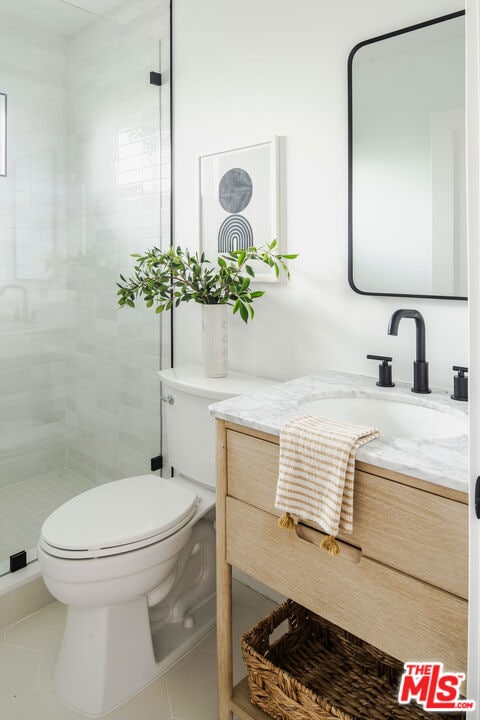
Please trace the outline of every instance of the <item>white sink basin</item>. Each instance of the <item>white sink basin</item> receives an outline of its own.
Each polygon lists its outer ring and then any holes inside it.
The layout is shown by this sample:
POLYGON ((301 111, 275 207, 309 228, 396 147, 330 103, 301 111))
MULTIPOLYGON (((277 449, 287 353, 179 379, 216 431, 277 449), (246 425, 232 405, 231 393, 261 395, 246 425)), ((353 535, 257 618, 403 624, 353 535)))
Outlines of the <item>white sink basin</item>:
POLYGON ((321 416, 344 422, 376 428, 383 434, 393 437, 435 439, 454 437, 467 433, 467 416, 462 412, 437 404, 437 408, 432 404, 428 407, 397 399, 378 397, 350 396, 346 397, 333 397, 318 399, 301 403, 298 408, 301 414, 321 416))

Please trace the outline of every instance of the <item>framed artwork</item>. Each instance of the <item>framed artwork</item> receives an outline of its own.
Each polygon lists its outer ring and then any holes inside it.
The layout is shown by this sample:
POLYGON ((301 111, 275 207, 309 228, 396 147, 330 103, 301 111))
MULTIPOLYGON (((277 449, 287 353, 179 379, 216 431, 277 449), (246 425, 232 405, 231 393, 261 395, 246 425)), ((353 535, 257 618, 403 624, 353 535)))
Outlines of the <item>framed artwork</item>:
MULTIPOLYGON (((209 257, 234 250, 245 249, 251 246, 259 247, 276 239, 280 247, 278 212, 278 137, 274 138, 268 142, 203 156, 199 160, 200 249, 209 257)), ((260 262, 255 268, 255 281, 262 282, 276 281, 275 273, 260 262)))

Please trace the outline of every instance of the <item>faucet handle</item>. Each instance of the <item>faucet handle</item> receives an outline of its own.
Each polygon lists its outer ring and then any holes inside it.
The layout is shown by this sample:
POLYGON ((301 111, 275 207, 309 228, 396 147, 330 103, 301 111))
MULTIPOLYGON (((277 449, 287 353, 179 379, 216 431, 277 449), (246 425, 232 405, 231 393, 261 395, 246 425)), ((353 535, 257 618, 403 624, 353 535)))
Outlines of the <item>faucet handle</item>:
POLYGON ((378 368, 379 374, 379 378, 376 385, 380 387, 392 387, 395 385, 392 381, 392 367, 389 363, 392 361, 392 357, 379 355, 367 354, 367 359, 372 359, 381 361, 378 368))

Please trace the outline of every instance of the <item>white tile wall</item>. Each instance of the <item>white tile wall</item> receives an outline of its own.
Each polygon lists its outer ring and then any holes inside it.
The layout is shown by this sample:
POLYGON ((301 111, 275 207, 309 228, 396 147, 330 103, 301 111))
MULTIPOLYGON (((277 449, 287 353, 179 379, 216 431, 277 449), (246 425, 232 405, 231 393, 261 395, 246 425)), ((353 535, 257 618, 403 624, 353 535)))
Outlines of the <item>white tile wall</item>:
POLYGON ((65 463, 65 446, 63 425, 65 413, 64 360, 66 318, 65 307, 66 293, 61 266, 66 252, 65 221, 66 204, 65 187, 65 121, 66 79, 63 59, 65 54, 63 39, 51 33, 40 31, 21 22, 0 17, 0 87, 8 96, 8 176, 0 178, 0 367, 0 488, 52 469, 63 467, 65 463))
MULTIPOLYGON (((160 318, 144 308, 119 310, 116 301, 116 279, 134 265, 129 254, 169 240, 169 150, 160 146, 168 141, 169 92, 149 85, 149 71, 161 69, 168 57, 168 47, 151 38, 120 23, 90 15, 78 23, 79 10, 73 8, 77 32, 61 36, 0 14, 0 91, 8 92, 8 176, 0 181, 0 490, 43 473, 69 467, 88 481, 97 482, 150 471, 149 459, 161 451, 158 368, 169 363, 168 323, 161 334, 160 318)), ((17 510, 12 503, 8 522, 14 524, 17 510)), ((10 512, 2 502, 0 520, 10 512)), ((52 13, 61 1, 51 0, 52 13)), ((168 22, 162 31, 168 39, 168 22)), ((69 3, 61 3, 65 14, 69 3)), ((102 11, 112 10, 108 2, 102 11)))
POLYGON ((129 254, 160 243, 161 220, 160 197, 160 95, 149 83, 150 70, 160 70, 160 46, 158 41, 130 31, 111 21, 100 18, 75 36, 68 45, 68 101, 69 153, 76 160, 69 165, 69 206, 67 219, 70 255, 73 259, 70 275, 69 317, 71 322, 68 361, 68 465, 97 482, 149 471, 149 458, 160 452, 160 422, 158 370, 160 366, 160 322, 158 316, 144 308, 118 310, 116 302, 116 282, 120 272, 126 272, 134 266, 129 254))

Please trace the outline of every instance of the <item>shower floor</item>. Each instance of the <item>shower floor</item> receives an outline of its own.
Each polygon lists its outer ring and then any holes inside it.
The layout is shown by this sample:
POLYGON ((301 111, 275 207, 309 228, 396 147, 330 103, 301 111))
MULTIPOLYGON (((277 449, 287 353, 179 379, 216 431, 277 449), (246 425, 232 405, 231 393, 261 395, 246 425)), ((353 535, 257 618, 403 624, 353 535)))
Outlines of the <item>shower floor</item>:
POLYGON ((8 571, 9 565, 8 560, 10 555, 22 550, 28 550, 36 548, 41 527, 45 519, 58 507, 71 498, 92 487, 93 483, 70 469, 58 469, 0 489, 0 575, 8 571))

